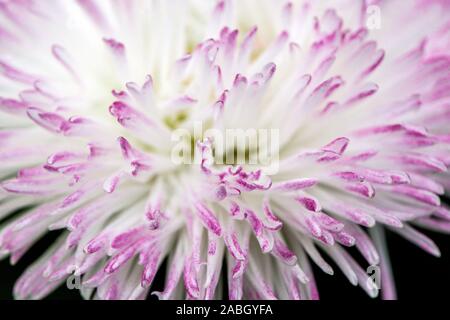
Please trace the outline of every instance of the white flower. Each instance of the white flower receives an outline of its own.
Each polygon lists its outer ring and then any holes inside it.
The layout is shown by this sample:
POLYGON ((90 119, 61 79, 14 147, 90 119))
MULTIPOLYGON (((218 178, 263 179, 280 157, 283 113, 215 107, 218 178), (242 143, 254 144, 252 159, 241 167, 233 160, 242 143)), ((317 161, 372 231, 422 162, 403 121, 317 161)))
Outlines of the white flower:
MULTIPOLYGON (((439 199, 449 189, 450 141, 450 78, 448 1, 360 0, 317 1, 178 1, 12 0, 0 2, 0 220, 0 254, 15 263, 48 230, 65 229, 51 248, 18 279, 14 293, 17 298, 41 299, 58 286, 72 273, 83 278, 81 292, 84 298, 117 299, 145 299, 158 269, 168 260, 164 292, 154 293, 163 299, 223 299, 219 286, 227 272, 229 299, 318 299, 311 262, 328 274, 335 272, 325 260, 332 259, 353 285, 360 284, 372 297, 378 293, 365 271, 344 249, 355 244, 370 266, 380 265, 383 298, 396 298, 383 228, 391 229, 432 254, 441 255, 435 244, 415 229, 415 225, 443 232, 450 232, 450 211, 439 199), (276 130, 279 134, 279 152, 276 173, 261 165, 219 164, 217 141, 205 134, 207 128, 223 134, 228 129, 276 130), (194 152, 192 164, 173 162, 173 135, 180 130, 193 135, 181 145, 194 152), (196 123, 202 124, 204 132, 192 133, 196 123)), ((250 156, 257 151, 249 147, 245 151, 250 156)))

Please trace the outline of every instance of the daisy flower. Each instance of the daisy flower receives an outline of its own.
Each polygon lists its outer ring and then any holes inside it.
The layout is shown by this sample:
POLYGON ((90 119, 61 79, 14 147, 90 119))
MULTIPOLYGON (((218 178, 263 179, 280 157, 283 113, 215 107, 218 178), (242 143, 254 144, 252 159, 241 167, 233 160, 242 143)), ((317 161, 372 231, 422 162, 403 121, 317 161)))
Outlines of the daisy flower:
POLYGON ((60 230, 60 236, 16 282, 13 295, 18 299, 41 299, 73 276, 80 280, 79 290, 85 299, 143 299, 152 293, 163 299, 317 299, 319 295, 312 269, 317 268, 328 274, 341 271, 353 285, 359 285, 370 295, 393 300, 396 296, 384 231, 388 228, 434 256, 441 255, 437 246, 415 227, 450 233, 450 210, 440 199, 449 191, 450 139, 450 37, 449 0, 379 0, 291 1, 259 0, 228 1, 98 0, 0 0, 0 257, 8 257, 13 265, 49 230, 60 230), (257 132, 258 144, 226 144, 229 130, 245 134, 257 132), (165 268, 165 287, 160 293, 150 290, 155 274, 165 268), (345 249, 354 245, 365 259, 363 266, 345 249), (373 280, 368 267, 380 273, 373 280))

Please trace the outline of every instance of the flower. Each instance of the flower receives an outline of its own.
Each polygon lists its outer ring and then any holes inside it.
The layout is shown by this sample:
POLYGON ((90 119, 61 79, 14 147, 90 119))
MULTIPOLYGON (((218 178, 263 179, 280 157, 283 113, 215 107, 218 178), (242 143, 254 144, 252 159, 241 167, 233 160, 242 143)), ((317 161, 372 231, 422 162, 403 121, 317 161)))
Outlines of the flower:
MULTIPOLYGON (((154 293, 161 299, 222 299, 221 285, 227 286, 229 299, 318 299, 312 264, 331 275, 334 271, 326 261, 332 259, 353 285, 358 284, 373 297, 379 293, 364 267, 379 266, 381 274, 381 295, 388 300, 396 297, 384 231, 389 228, 435 256, 441 255, 437 246, 414 226, 450 232, 450 210, 439 199, 450 187, 447 170, 450 163, 450 77, 448 1, 356 0, 322 1, 167 1, 91 0, 61 1, 5 0, 0 2, 0 181, 0 256, 9 256, 13 265, 47 230, 62 230, 59 240, 18 279, 13 292, 17 299, 40 299, 73 275, 82 278, 81 293, 85 298, 110 299, 141 299, 147 296, 157 271, 168 263, 164 291, 154 293), (227 129, 275 129, 279 134, 277 170, 269 170, 265 165, 218 163, 218 141, 200 131, 180 144, 192 151, 193 163, 177 163, 173 157, 173 136, 180 130, 190 133, 196 123, 223 134, 227 129), (368 264, 361 267, 346 250, 348 246, 356 246, 368 264)), ((246 148, 245 152, 251 155, 256 149, 246 148)))

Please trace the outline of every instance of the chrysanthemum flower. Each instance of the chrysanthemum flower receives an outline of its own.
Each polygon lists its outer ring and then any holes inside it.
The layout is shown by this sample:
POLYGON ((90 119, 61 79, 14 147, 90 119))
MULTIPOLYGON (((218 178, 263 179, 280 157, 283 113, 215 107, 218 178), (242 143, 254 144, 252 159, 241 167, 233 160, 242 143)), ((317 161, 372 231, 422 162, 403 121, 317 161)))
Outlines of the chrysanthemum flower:
MULTIPOLYGON (((392 230, 435 256, 441 255, 437 246, 414 226, 445 232, 450 232, 450 211, 439 199, 450 187, 447 169, 450 164, 450 78, 448 1, 360 0, 318 1, 181 1, 79 0, 75 1, 27 0, 1 0, 0 5, 0 231, 0 257, 8 256, 13 264, 49 230, 63 230, 59 239, 18 280, 13 292, 18 299, 38 299, 46 296, 73 273, 81 278, 81 292, 84 298, 111 299, 141 299, 147 296, 156 273, 163 265, 167 267, 164 291, 155 293, 162 299, 202 299, 223 298, 221 288, 227 286, 229 299, 315 299, 319 297, 312 271, 313 265, 332 275, 333 271, 327 261, 333 261, 353 285, 359 284, 373 297, 379 292, 368 279, 367 266, 380 266, 382 295, 386 298, 396 298, 383 229, 392 230), (277 171, 253 165, 217 163, 215 140, 202 133, 185 142, 192 151, 192 164, 173 162, 173 133, 181 129, 190 133, 198 121, 207 129, 279 129, 279 158, 277 171), (345 248, 354 245, 368 262, 360 266, 345 248)), ((248 156, 257 151, 245 149, 248 156)))

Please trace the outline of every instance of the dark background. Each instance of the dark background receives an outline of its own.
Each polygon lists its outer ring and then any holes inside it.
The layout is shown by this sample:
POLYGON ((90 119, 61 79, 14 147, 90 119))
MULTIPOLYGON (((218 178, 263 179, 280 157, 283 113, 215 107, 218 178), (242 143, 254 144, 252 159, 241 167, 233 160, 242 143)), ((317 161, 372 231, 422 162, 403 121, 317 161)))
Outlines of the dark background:
MULTIPOLYGON (((417 299, 436 300, 447 298, 440 293, 450 286, 450 236, 427 231, 424 232, 431 237, 441 249, 442 257, 437 259, 394 233, 387 231, 388 242, 395 280, 396 280, 398 297, 401 300, 417 299)), ((330 276, 322 272, 318 268, 314 268, 317 283, 321 299, 330 301, 331 300, 361 301, 370 299, 361 288, 352 286, 333 263, 327 258, 335 270, 335 276, 330 276)), ((31 262, 41 255, 44 250, 57 236, 58 232, 52 232, 38 242, 19 262, 16 266, 10 266, 8 259, 0 260, 0 300, 12 299, 12 289, 15 281, 31 262)), ((81 299, 77 290, 69 290, 64 285, 52 293, 47 299, 56 300, 77 300, 81 299)), ((160 271, 150 292, 154 290, 162 290, 164 277, 160 271)))

